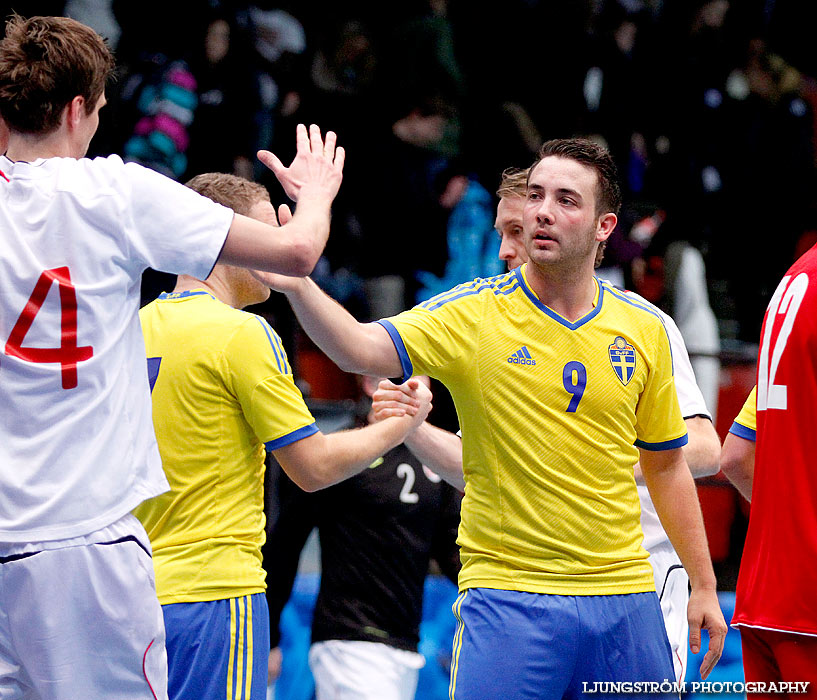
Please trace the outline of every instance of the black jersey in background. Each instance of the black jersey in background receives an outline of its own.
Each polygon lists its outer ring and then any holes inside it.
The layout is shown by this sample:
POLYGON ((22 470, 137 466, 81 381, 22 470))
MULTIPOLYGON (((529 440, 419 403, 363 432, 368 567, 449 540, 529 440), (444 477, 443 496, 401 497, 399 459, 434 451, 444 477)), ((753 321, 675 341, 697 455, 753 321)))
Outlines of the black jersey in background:
MULTIPOLYGON (((303 492, 281 472, 272 480, 277 491, 277 513, 264 550, 272 647, 277 646, 280 638, 278 627, 281 611, 289 598, 302 547, 313 527, 318 527, 321 549, 321 583, 313 618, 312 643, 332 639, 380 642, 404 650, 417 651, 424 582, 433 558, 443 573, 455 583, 460 564, 456 542, 461 494, 427 469, 401 444, 360 474, 330 488, 310 494, 303 492)), ((272 460, 271 470, 280 469, 272 460)))

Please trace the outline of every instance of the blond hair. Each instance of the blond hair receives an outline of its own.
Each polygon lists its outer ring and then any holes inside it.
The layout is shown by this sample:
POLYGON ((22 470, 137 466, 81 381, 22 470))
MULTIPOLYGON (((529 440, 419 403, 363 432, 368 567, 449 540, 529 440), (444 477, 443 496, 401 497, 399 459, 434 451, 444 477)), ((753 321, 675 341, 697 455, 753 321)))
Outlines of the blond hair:
POLYGON ((254 205, 260 201, 270 201, 269 193, 262 185, 232 174, 222 173, 204 173, 194 177, 186 183, 187 187, 216 202, 232 209, 237 213, 246 216, 254 205))
POLYGON ((508 168, 502 172, 500 185, 495 194, 500 198, 512 196, 526 197, 529 169, 512 168, 508 168))

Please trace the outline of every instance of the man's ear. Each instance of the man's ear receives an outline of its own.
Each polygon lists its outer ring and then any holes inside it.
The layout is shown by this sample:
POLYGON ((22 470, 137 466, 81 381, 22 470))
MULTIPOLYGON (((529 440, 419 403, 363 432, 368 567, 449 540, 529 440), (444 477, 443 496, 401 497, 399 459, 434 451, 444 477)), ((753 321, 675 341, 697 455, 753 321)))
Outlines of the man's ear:
POLYGON ((610 213, 604 214, 599 217, 596 238, 597 241, 604 241, 608 239, 617 225, 617 216, 611 212, 610 213))
POLYGON ((81 119, 86 114, 86 103, 84 97, 80 96, 75 96, 68 105, 66 105, 64 112, 64 118, 67 125, 72 130, 76 129, 81 119))

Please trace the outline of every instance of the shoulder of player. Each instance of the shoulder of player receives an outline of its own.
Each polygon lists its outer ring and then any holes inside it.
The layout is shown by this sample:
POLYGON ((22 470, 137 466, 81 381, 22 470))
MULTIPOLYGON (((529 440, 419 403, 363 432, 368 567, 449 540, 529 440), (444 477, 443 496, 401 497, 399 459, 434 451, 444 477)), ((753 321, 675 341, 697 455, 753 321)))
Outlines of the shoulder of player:
POLYGON ((441 293, 419 304, 413 308, 433 311, 445 306, 451 308, 457 306, 464 306, 506 296, 520 287, 516 274, 508 272, 493 277, 485 278, 478 278, 456 286, 449 290, 441 293))
MULTIPOLYGON (((40 177, 53 179, 55 191, 71 195, 87 203, 97 202, 102 198, 128 195, 134 182, 163 176, 137 163, 124 162, 120 156, 113 154, 102 157, 76 159, 72 158, 53 158, 35 162, 29 169, 20 172, 21 176, 31 179, 40 177)), ((16 168, 13 176, 19 175, 16 168)))
POLYGON ((266 338, 268 331, 274 333, 260 316, 234 308, 220 301, 202 288, 176 294, 163 294, 140 310, 140 317, 143 321, 155 319, 174 324, 177 330, 185 329, 207 337, 209 343, 223 346, 227 346, 239 337, 241 341, 260 341, 266 338))
POLYGON ((4 156, 2 160, 2 172, 11 180, 37 180, 54 178, 56 189, 72 192, 82 192, 84 187, 88 187, 88 194, 100 194, 98 190, 91 189, 88 185, 97 185, 114 181, 125 171, 125 164, 117 154, 104 157, 78 159, 65 157, 42 158, 31 162, 22 161, 18 162, 11 161, 4 156))
POLYGON ((229 343, 238 342, 259 343, 265 346, 271 345, 275 348, 282 349, 282 342, 277 333, 267 321, 260 315, 224 305, 226 309, 221 311, 222 321, 225 331, 230 332, 229 343))
POLYGON ((628 290, 621 290, 605 280, 599 280, 605 296, 605 302, 609 300, 613 304, 619 305, 624 312, 630 313, 635 317, 645 323, 662 327, 666 326, 667 322, 671 322, 671 318, 663 311, 636 293, 628 290))

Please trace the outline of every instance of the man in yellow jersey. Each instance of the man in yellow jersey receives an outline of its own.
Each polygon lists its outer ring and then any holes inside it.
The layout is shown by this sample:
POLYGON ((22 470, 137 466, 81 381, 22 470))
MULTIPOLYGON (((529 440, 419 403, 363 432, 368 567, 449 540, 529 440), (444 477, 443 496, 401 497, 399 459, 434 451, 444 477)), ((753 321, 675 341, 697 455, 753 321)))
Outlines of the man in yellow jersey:
MULTIPOLYGON (((383 453, 401 443, 406 433, 428 414, 430 391, 414 379, 421 407, 415 416, 326 436, 319 431, 295 384, 280 338, 262 318, 239 309, 266 300, 270 290, 244 269, 218 263, 205 281, 181 275, 172 294, 164 294, 139 312, 145 338, 157 442, 171 490, 141 505, 136 511, 151 539, 158 597, 166 620, 170 700, 265 699, 270 626, 260 550, 264 540, 263 482, 265 449, 272 452, 289 476, 306 491, 332 485, 363 470, 383 453)), ((232 175, 208 174, 195 177, 187 186, 208 198, 266 223, 275 224, 275 212, 263 187, 232 175)))
POLYGON ((592 275, 598 248, 614 230, 621 198, 614 163, 607 152, 585 139, 547 141, 530 172, 522 225, 528 263, 506 274, 461 285, 395 317, 361 325, 308 280, 287 280, 272 274, 265 279, 285 292, 305 331, 346 371, 408 377, 415 373, 429 374, 445 383, 454 398, 462 429, 465 490, 459 539, 462 561, 450 698, 578 698, 591 691, 600 697, 620 691, 622 682, 647 683, 638 690, 656 695, 674 678, 672 660, 639 525, 639 507, 633 469, 638 459, 660 518, 693 584, 688 611, 692 652, 699 651, 702 626, 710 631, 710 643, 701 671, 705 677, 719 658, 726 632, 694 484, 681 451, 687 437, 675 390, 667 331, 656 313, 592 275))
POLYGON ((723 472, 746 500, 751 502, 752 488, 754 473, 755 447, 757 425, 756 421, 757 387, 753 387, 738 415, 734 420, 724 442, 721 454, 720 465, 723 472))
MULTIPOLYGON (((687 607, 689 596, 689 580, 658 518, 646 487, 640 477, 640 466, 635 466, 641 510, 641 528, 644 534, 643 548, 648 552, 668 639, 671 646, 676 679, 683 680, 686 673, 688 641, 687 607)), ((688 442, 682 449, 693 477, 704 477, 717 473, 721 446, 701 391, 697 385, 684 341, 673 319, 637 295, 631 295, 632 300, 660 313, 669 337, 674 377, 679 403, 688 433, 688 442)), ((528 261, 523 234, 523 216, 526 199, 528 171, 511 168, 503 172, 500 185, 496 193, 499 198, 495 227, 501 239, 499 255, 511 271, 528 261)), ((403 443, 423 464, 459 489, 463 490, 462 442, 459 436, 424 422, 403 443)), ((373 396, 372 410, 375 418, 401 414, 403 393, 400 387, 385 379, 373 396)), ((599 266, 603 257, 603 249, 600 244, 595 265, 599 266)))

